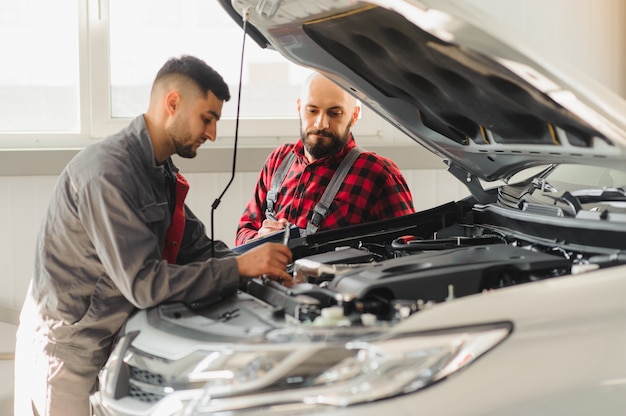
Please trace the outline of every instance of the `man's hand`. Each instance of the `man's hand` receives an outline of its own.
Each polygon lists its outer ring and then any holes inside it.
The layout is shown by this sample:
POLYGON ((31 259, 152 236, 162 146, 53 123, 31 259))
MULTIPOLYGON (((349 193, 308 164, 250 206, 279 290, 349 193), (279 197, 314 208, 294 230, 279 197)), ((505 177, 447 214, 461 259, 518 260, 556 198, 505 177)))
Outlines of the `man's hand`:
POLYGON ((265 243, 246 252, 236 257, 239 272, 242 277, 257 277, 264 276, 273 280, 281 280, 287 286, 291 286, 292 276, 287 273, 286 268, 291 261, 292 255, 290 250, 287 246, 276 243, 265 243))
POLYGON ((265 219, 262 224, 262 227, 258 230, 257 234, 257 238, 261 237, 274 232, 281 231, 285 229, 285 225, 288 223, 287 219, 283 218, 277 220, 265 219))

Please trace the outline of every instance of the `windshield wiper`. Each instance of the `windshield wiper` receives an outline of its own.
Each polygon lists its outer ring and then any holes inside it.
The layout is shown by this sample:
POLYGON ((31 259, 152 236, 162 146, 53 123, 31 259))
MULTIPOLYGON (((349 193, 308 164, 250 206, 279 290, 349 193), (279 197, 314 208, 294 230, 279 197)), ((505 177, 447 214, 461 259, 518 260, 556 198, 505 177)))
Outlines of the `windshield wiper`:
POLYGON ((532 184, 534 188, 542 191, 543 192, 558 192, 558 189, 547 181, 547 179, 542 177, 536 177, 532 179, 532 184))
POLYGON ((602 189, 589 189, 579 190, 572 192, 572 195, 576 197, 581 203, 589 203, 607 201, 626 201, 626 193, 624 189, 620 188, 604 188, 602 189))
POLYGON ((572 192, 566 191, 561 194, 549 194, 545 195, 557 202, 566 204, 570 209, 573 216, 583 209, 583 204, 609 201, 626 202, 626 192, 620 188, 606 188, 604 189, 594 189, 580 190, 572 192))

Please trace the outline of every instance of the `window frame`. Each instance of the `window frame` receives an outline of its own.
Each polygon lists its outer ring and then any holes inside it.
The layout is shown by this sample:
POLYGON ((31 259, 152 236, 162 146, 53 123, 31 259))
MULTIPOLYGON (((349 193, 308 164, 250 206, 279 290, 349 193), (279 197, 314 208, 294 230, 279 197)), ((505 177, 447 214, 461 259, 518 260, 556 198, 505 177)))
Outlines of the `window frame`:
MULTIPOLYGON (((0 132, 0 151, 7 150, 14 152, 21 149, 26 150, 56 148, 80 148, 89 144, 91 137, 89 133, 90 125, 88 106, 90 102, 89 75, 88 44, 89 37, 88 18, 88 3, 80 0, 74 0, 77 7, 77 13, 78 51, 78 67, 79 80, 78 85, 79 91, 78 100, 80 130, 76 132, 67 131, 63 132, 47 132, 43 131, 33 132, 0 132)), ((98 0, 89 0, 90 3, 98 0)))
MULTIPOLYGON (((102 54, 91 53, 92 60, 89 65, 93 68, 103 68, 102 71, 92 71, 94 82, 91 87, 93 92, 90 107, 92 111, 91 130, 94 137, 101 138, 120 130, 130 122, 131 118, 111 118, 110 74, 109 47, 109 32, 108 15, 109 0, 90 0, 99 3, 90 10, 90 35, 91 49, 95 51, 108 51, 102 54)), ((298 119, 296 114, 294 97, 294 117, 260 118, 254 118, 248 117, 239 119, 239 124, 235 118, 222 118, 218 124, 218 138, 214 146, 219 146, 226 142, 230 147, 235 135, 235 130, 238 129, 237 135, 241 142, 242 146, 264 147, 287 141, 291 141, 298 136, 298 119)), ((353 130, 355 135, 359 137, 359 141, 365 144, 374 142, 378 143, 382 140, 383 120, 371 110, 362 106, 362 116, 353 130)), ((237 100, 237 91, 232 91, 233 100, 237 100)), ((245 88, 242 92, 242 100, 245 100, 245 88)), ((248 37, 246 43, 254 41, 248 37)))
MULTIPOLYGON (((0 133, 0 150, 79 149, 116 132, 128 125, 132 118, 115 118, 111 116, 109 39, 109 0, 76 0, 78 13, 77 20, 78 40, 79 90, 80 131, 75 132, 0 133)), ((232 147, 236 128, 239 144, 244 147, 263 148, 294 140, 298 135, 299 124, 296 115, 294 97, 294 118, 241 118, 238 123, 234 118, 223 118, 218 125, 218 138, 212 147, 232 147)), ((362 106, 362 116, 353 130, 360 143, 366 144, 383 144, 391 141, 384 139, 383 130, 387 130, 384 121, 370 109, 362 106)), ((233 91, 233 99, 237 100, 237 91, 233 91)), ((242 92, 242 100, 245 100, 245 88, 242 92)))

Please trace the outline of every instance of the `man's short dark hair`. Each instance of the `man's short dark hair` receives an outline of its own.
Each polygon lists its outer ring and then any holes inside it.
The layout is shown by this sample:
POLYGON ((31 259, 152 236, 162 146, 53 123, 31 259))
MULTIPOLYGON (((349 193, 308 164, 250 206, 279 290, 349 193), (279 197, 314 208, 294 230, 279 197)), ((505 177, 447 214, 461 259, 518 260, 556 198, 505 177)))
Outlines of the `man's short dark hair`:
POLYGON ((170 58, 161 68, 157 74, 154 82, 155 84, 160 80, 171 75, 181 75, 189 79, 194 82, 205 96, 210 90, 218 98, 227 102, 230 98, 230 94, 228 86, 225 82, 220 74, 202 60, 196 57, 188 55, 181 55, 183 56, 170 58))

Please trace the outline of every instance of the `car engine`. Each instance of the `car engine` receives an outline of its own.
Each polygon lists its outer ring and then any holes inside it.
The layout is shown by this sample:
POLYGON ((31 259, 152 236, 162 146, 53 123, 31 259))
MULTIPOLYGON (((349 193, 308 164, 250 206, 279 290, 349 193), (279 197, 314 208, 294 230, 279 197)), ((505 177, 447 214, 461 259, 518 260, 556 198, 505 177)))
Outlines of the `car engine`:
MULTIPOLYGON (((236 301, 225 299, 206 305, 199 304, 191 305, 193 313, 219 320, 243 319, 243 327, 259 326, 259 317, 264 315, 262 327, 275 328, 291 324, 346 326, 399 321, 434 304, 525 283, 583 272, 624 262, 620 255, 622 243, 619 231, 603 233, 603 244, 588 245, 598 224, 585 224, 578 219, 564 217, 560 230, 549 229, 538 220, 546 214, 525 213, 495 204, 480 205, 471 197, 466 200, 448 204, 400 218, 327 231, 290 240, 289 244, 295 259, 289 270, 295 283, 291 288, 264 278, 251 279, 245 286, 236 301), (258 307, 246 314, 244 300, 248 297, 267 306, 265 314, 258 307), (551 238, 550 233, 568 237, 568 241, 551 238)), ((185 313, 175 306, 176 314, 185 313)))

